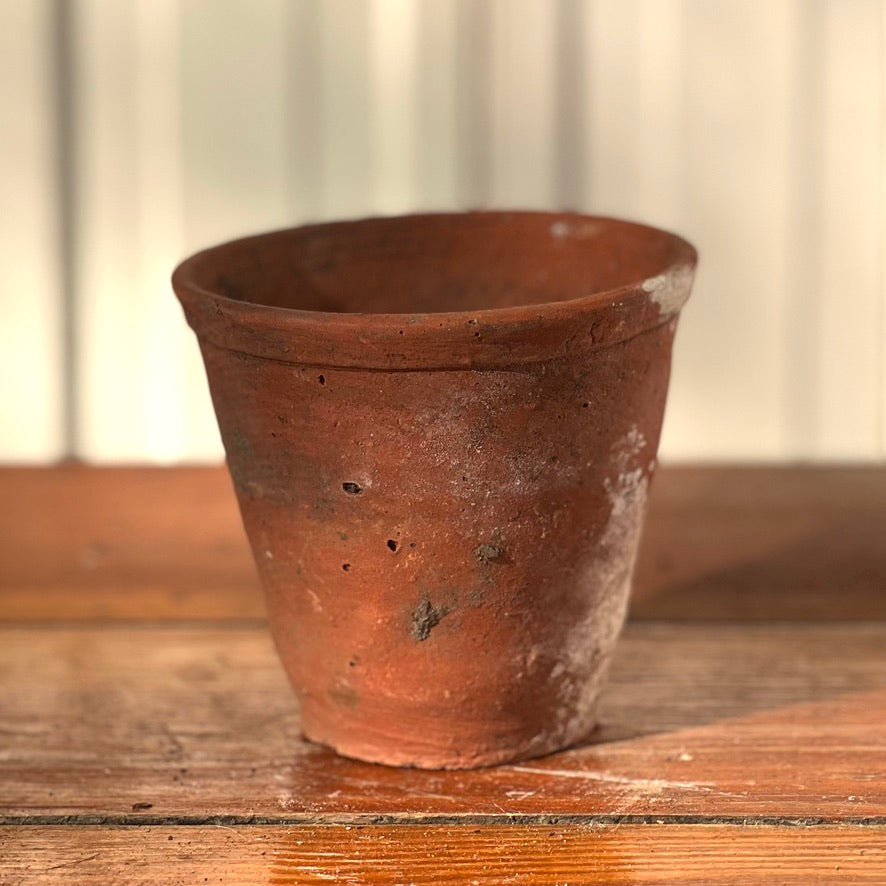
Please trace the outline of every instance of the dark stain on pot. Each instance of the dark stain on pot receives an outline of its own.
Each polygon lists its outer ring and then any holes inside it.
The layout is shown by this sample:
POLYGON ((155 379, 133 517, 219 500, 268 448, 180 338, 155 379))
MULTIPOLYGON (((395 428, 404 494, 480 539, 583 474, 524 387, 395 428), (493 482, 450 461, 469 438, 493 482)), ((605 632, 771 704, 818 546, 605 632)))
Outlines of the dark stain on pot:
POLYGON ((424 598, 412 614, 412 626, 411 631, 414 638, 420 642, 427 640, 431 632, 449 612, 449 608, 444 605, 438 608, 434 607, 428 598, 424 598))
POLYGON ((481 449, 490 438, 495 439, 501 436, 498 430, 491 420, 483 420, 472 424, 468 430, 468 443, 471 449, 477 450, 481 449))
POLYGON ((352 686, 342 683, 336 683, 329 687, 327 693, 331 701, 340 706, 348 708, 354 708, 358 705, 359 697, 357 691, 352 686))
POLYGON ((219 290, 228 298, 239 301, 245 301, 246 299, 242 289, 225 275, 220 275, 217 279, 216 284, 219 290))
POLYGON ((357 495, 361 494, 363 490, 359 483, 349 481, 342 483, 342 488, 345 493, 349 495, 357 495))
POLYGON ((327 496, 319 496, 312 502, 312 515, 314 519, 326 522, 333 520, 336 515, 336 502, 331 498, 327 496))
POLYGON ((492 544, 482 543, 474 551, 476 557, 481 563, 486 564, 498 559, 503 552, 499 546, 492 544))
POLYGON ((254 477, 248 466, 255 461, 255 453, 249 437, 236 427, 231 427, 224 438, 229 471, 238 494, 251 495, 261 494, 263 490, 261 481, 254 477))
POLYGON ((388 539, 386 544, 390 551, 395 552, 398 550, 398 542, 393 539, 388 539))

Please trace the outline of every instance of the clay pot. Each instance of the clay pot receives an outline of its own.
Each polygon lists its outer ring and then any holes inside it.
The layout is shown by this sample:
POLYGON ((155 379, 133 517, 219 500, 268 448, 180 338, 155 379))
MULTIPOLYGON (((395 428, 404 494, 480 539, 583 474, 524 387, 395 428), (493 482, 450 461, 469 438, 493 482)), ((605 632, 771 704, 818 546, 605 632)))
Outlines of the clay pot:
POLYGON ((687 242, 651 227, 575 214, 483 213, 375 219, 309 226, 240 240, 198 253, 177 268, 172 282, 199 340, 242 517, 266 592, 273 638, 300 701, 304 734, 348 756, 390 764, 435 768, 467 768, 545 754, 582 740, 594 728, 596 699, 625 613, 649 480, 654 469, 678 311, 689 294, 696 254, 687 242))

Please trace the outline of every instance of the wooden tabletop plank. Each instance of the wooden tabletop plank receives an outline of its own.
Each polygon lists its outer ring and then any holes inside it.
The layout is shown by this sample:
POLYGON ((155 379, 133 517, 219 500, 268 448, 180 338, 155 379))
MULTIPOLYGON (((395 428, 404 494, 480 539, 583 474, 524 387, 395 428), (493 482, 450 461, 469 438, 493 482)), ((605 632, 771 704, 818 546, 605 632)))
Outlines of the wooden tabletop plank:
MULTIPOLYGON (((263 619, 264 606, 226 472, 222 467, 100 468, 69 465, 53 468, 0 468, 0 621, 263 619)), ((886 619, 886 546, 881 542, 886 519, 886 468, 751 468, 744 467, 663 467, 655 478, 645 536, 637 571, 633 617, 680 619, 886 619)))
POLYGON ((886 877, 886 828, 817 827, 808 829, 711 825, 654 827, 630 825, 584 828, 558 826, 463 826, 279 827, 34 827, 0 828, 0 885, 41 886, 58 883, 105 884, 271 884, 275 886, 297 886, 333 882, 355 884, 545 884, 703 884, 707 886, 758 886, 762 883, 803 886, 810 884, 878 884, 886 877))
POLYGON ((0 547, 0 620, 99 620, 262 619, 266 613, 229 479, 223 468, 189 467, 163 468, 129 467, 92 468, 74 464, 51 468, 0 468, 0 547))
POLYGON ((886 801, 886 624, 634 624, 622 638, 601 710, 601 727, 592 744, 541 760, 465 774, 400 770, 349 761, 301 740, 296 706, 265 629, 190 630, 183 628, 7 628, 0 631, 0 816, 47 823, 69 816, 91 821, 199 821, 218 814, 245 821, 256 815, 271 820, 352 821, 375 817, 574 815, 600 819, 698 817, 810 818, 831 821, 856 821, 885 815, 886 801))
POLYGON ((0 765, 0 885, 60 882, 106 883, 517 882, 755 883, 886 882, 886 544, 886 468, 664 468, 655 480, 630 623, 621 641, 601 709, 601 727, 589 744, 545 759, 470 773, 397 770, 344 759, 300 739, 298 711, 266 632, 262 600, 227 476, 222 468, 96 468, 70 466, 0 471, 0 765))
POLYGON ((885 619, 886 611, 886 466, 850 467, 754 467, 664 467, 655 477, 637 572, 633 616, 638 618, 735 619, 885 619))

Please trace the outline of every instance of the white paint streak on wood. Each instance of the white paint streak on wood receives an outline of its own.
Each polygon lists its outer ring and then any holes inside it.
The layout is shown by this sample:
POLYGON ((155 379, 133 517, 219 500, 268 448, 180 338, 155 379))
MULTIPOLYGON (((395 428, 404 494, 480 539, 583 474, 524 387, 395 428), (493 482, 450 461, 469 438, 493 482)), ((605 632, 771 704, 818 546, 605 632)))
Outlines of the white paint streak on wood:
POLYGON ((614 784, 627 790, 648 793, 658 793, 670 789, 707 792, 714 791, 714 786, 704 783, 674 781, 662 779, 647 779, 631 777, 603 771, 551 769, 538 767, 514 766, 511 770, 527 773, 548 776, 554 778, 561 778, 603 783, 614 784))

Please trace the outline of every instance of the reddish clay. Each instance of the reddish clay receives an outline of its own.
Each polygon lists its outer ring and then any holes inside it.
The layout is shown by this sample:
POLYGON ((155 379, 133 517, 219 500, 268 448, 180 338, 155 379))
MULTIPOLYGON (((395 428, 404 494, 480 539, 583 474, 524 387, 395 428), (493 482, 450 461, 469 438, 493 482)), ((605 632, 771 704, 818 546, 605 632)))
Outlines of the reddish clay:
POLYGON ((240 509, 267 594, 273 636, 300 701, 305 735, 350 756, 396 765, 465 768, 545 754, 577 742, 593 730, 595 701, 623 620, 648 486, 656 456, 678 310, 688 296, 696 257, 691 245, 672 235, 641 225, 573 214, 471 213, 380 219, 317 225, 244 239, 198 253, 177 268, 172 282, 199 340, 240 509))

